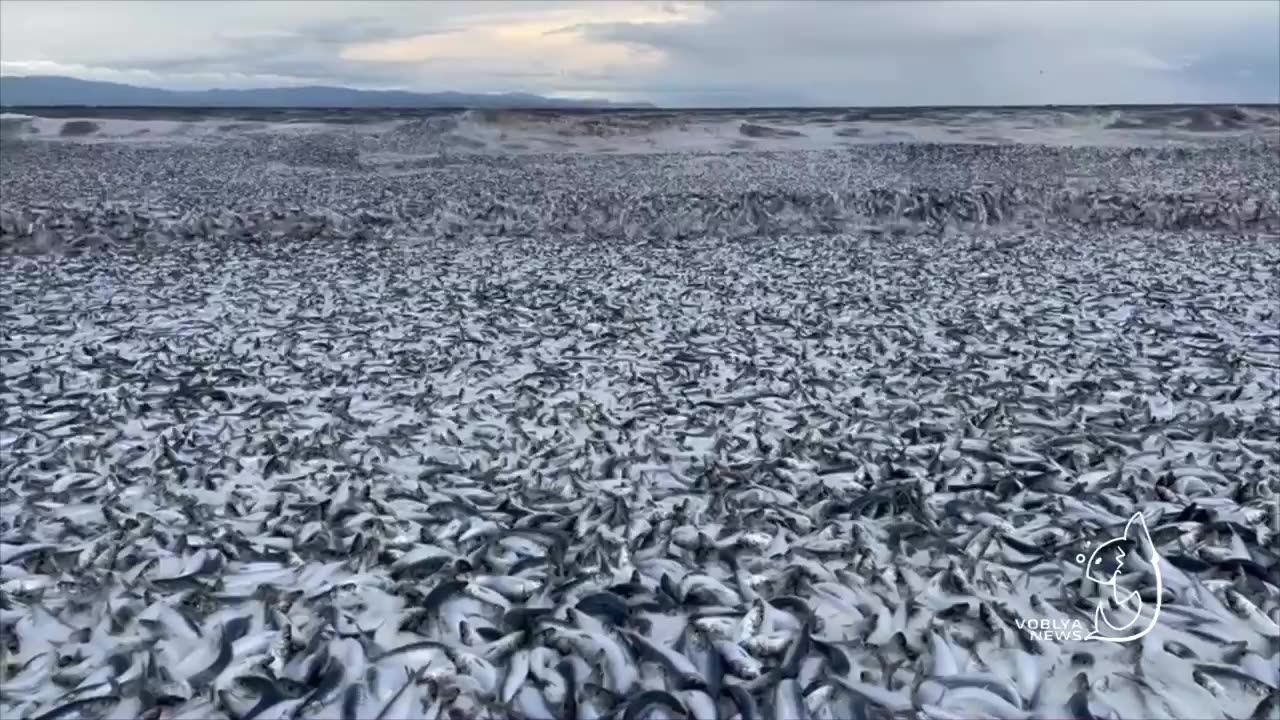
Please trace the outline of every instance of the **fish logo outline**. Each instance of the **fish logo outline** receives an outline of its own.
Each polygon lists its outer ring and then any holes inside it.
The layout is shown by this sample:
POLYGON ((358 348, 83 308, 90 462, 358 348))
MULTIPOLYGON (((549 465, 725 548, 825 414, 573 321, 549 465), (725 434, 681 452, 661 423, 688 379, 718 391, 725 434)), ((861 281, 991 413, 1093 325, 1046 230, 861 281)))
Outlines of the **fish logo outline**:
POLYGON ((1105 597, 1099 601, 1094 614, 1094 628, 1085 638, 1117 643, 1129 642, 1143 638, 1152 631, 1157 623, 1162 606, 1163 590, 1159 556, 1141 512, 1137 512, 1127 521, 1123 535, 1102 544, 1090 554, 1085 569, 1086 575, 1099 585, 1112 587, 1112 598, 1119 607, 1126 607, 1133 611, 1132 619, 1121 625, 1113 624, 1106 614, 1107 601, 1105 597), (1104 628, 1117 632, 1129 630, 1142 615, 1144 604, 1138 591, 1125 593, 1119 582, 1128 553, 1118 543, 1128 541, 1140 548, 1145 546, 1150 554, 1144 559, 1152 566, 1155 585, 1155 600, 1151 616, 1146 625, 1136 632, 1120 637, 1104 634, 1104 628), (1103 553, 1114 545, 1116 568, 1106 577, 1095 575, 1095 568, 1102 567, 1103 553))

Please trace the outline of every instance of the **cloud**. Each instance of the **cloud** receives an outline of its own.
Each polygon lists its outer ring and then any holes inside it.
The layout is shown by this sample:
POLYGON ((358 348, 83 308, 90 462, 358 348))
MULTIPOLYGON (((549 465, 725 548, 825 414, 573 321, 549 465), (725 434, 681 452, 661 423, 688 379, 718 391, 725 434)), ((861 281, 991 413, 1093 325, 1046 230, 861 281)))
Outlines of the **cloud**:
POLYGON ((1066 2, 818 3, 790 2, 725 4, 709 24, 591 23, 573 29, 584 38, 659 49, 682 75, 721 81, 749 75, 764 96, 803 87, 814 102, 901 104, 1129 103, 1264 100, 1275 98, 1280 82, 1280 40, 1275 37, 1280 5, 1259 2, 1239 3, 1066 2), (1186 57, 1200 57, 1201 66, 1232 54, 1278 82, 1242 83, 1228 76, 1196 77, 1186 57), (1254 30, 1257 42, 1244 54, 1234 49, 1241 35, 1259 27, 1273 29, 1268 40, 1254 30))
POLYGON ((233 87, 315 83, 427 90, 516 91, 643 100, 672 105, 842 105, 1232 102, 1280 102, 1280 3, 1264 1, 1071 2, 807 2, 802 0, 710 2, 462 1, 422 3, 384 2, 59 2, 7 0, 0 4, 0 73, 44 72, 177 88, 218 86, 233 87))

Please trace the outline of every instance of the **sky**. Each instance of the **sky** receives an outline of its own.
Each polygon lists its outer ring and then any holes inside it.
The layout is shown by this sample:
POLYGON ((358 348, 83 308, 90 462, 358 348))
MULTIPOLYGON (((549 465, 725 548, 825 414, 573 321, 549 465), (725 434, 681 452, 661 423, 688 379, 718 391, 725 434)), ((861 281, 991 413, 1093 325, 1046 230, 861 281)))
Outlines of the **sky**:
POLYGON ((212 2, 1 0, 0 5, 0 75, 53 74, 174 89, 236 88, 318 84, 421 91, 526 92, 562 97, 642 101, 670 107, 947 105, 1280 102, 1280 0, 1002 1, 713 0, 707 2, 579 1, 256 1, 212 2))

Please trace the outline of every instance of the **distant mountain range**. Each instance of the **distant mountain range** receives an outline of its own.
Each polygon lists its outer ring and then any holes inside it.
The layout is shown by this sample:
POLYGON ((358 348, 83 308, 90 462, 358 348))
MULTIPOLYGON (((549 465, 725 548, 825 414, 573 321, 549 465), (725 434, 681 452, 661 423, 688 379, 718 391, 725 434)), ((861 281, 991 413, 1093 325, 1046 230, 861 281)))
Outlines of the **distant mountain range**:
POLYGON ((242 107, 265 108, 472 108, 649 108, 649 104, 556 98, 520 93, 484 94, 452 92, 421 93, 405 91, 373 91, 339 87, 314 86, 249 89, 218 89, 191 91, 175 91, 108 82, 89 81, 63 76, 0 76, 0 106, 17 107, 89 106, 104 107, 242 107))

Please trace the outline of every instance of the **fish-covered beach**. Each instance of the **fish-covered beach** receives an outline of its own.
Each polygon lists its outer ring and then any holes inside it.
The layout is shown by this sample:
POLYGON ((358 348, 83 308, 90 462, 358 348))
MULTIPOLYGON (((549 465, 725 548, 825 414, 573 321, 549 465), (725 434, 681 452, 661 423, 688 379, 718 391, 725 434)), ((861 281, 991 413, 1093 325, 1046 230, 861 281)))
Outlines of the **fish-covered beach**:
POLYGON ((1041 111, 465 113, 252 116, 13 111, 3 117, 0 157, 0 718, 701 720, 1276 718, 1280 712, 1280 118, 1273 107, 1041 111))

